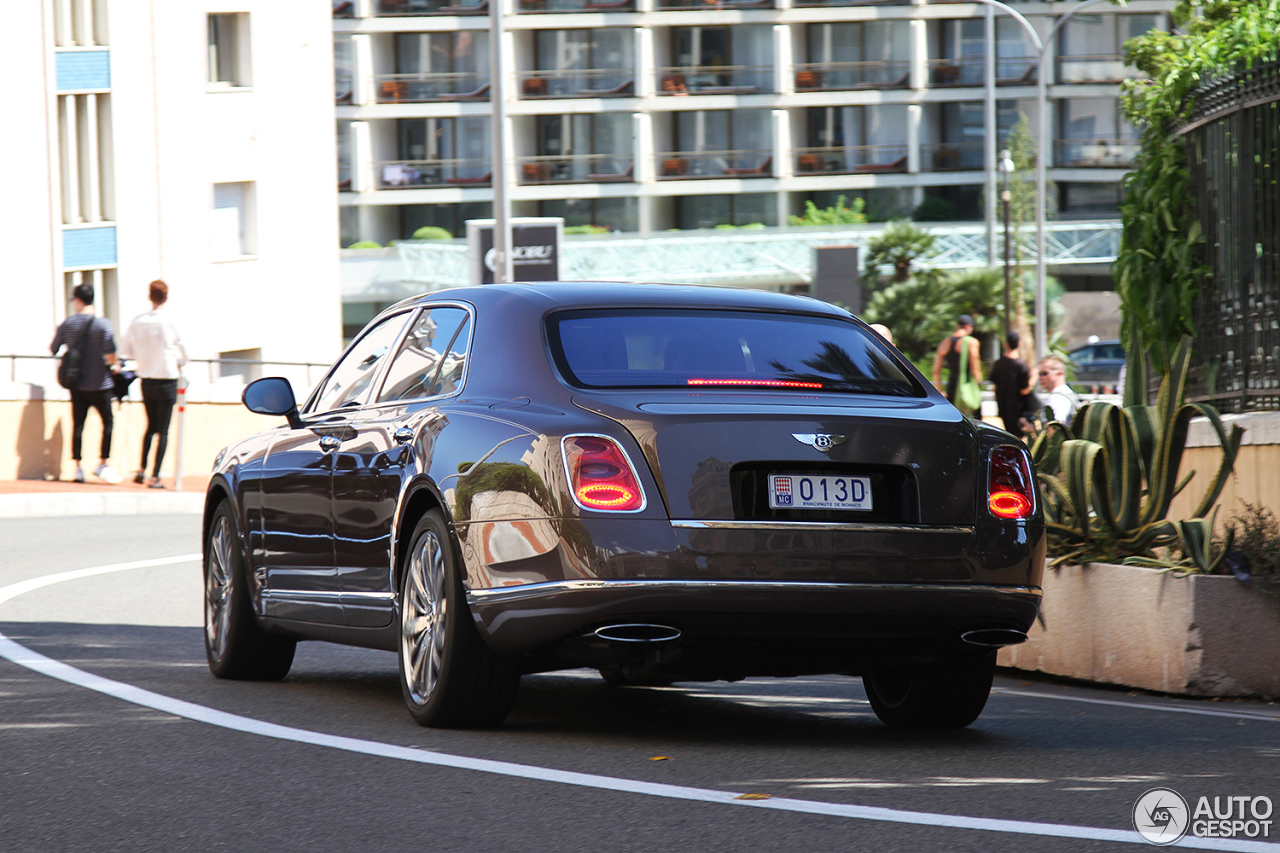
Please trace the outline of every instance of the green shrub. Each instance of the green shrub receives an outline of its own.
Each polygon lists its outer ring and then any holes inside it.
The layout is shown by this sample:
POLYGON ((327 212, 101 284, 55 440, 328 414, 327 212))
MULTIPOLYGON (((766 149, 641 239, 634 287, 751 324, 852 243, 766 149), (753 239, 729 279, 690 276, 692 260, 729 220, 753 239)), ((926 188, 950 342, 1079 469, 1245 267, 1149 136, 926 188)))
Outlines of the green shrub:
POLYGON ((381 244, 372 241, 362 240, 351 244, 346 248, 351 249, 368 249, 383 248, 381 244))
MULTIPOLYGON (((1032 450, 1044 504, 1051 551, 1058 555, 1058 562, 1101 561, 1206 572, 1214 570, 1232 544, 1228 541, 1215 558, 1211 546, 1214 517, 1209 515, 1233 469, 1243 432, 1237 424, 1227 431, 1217 411, 1211 406, 1184 402, 1191 338, 1182 338, 1161 384, 1156 407, 1137 402, 1120 407, 1107 403, 1086 404, 1076 414, 1069 428, 1051 420, 1033 441, 1032 450), (1173 498, 1188 485, 1195 471, 1177 481, 1191 418, 1205 416, 1216 432, 1222 452, 1221 463, 1188 520, 1170 521, 1167 516, 1173 498), (1181 547, 1182 560, 1160 558, 1158 550, 1181 547)), ((1134 400, 1147 381, 1144 360, 1132 360, 1126 376, 1126 400, 1134 400)))
POLYGON ((453 239, 452 233, 446 229, 435 226, 423 226, 413 232, 412 239, 417 240, 432 240, 453 239))
POLYGON ((567 235, 578 234, 605 234, 610 233, 609 227, 590 224, 583 225, 568 226, 563 229, 563 233, 567 235))
POLYGON ((847 205, 845 196, 841 195, 837 199, 836 205, 821 210, 810 200, 805 201, 805 213, 801 216, 789 216, 789 223, 794 226, 814 226, 848 224, 861 224, 867 221, 864 213, 865 201, 856 197, 851 204, 847 205))

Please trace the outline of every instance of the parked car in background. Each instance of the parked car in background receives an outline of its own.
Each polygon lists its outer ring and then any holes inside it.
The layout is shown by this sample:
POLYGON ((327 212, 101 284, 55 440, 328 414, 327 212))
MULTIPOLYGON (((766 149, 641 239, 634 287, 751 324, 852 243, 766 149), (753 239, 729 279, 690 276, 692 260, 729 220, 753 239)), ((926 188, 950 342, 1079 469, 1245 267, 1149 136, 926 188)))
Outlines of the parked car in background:
POLYGON ((833 673, 861 676, 876 715, 893 726, 958 727, 977 719, 990 691, 997 647, 1022 641, 1038 610, 1046 531, 1027 447, 1007 433, 961 415, 899 352, 845 310, 805 297, 710 287, 583 283, 495 285, 440 291, 399 303, 371 322, 300 405, 286 379, 264 377, 245 388, 246 406, 284 421, 221 451, 215 463, 204 517, 206 650, 212 672, 222 678, 281 679, 287 674, 299 639, 324 640, 397 652, 402 692, 414 720, 430 726, 495 725, 507 717, 521 674, 591 666, 613 685, 833 673))
POLYGON ((1113 388, 1117 386, 1121 369, 1125 363, 1125 352, 1119 340, 1092 342, 1069 352, 1069 357, 1074 368, 1074 373, 1071 377, 1071 384, 1083 389, 1096 388, 1101 391, 1103 387, 1113 388))

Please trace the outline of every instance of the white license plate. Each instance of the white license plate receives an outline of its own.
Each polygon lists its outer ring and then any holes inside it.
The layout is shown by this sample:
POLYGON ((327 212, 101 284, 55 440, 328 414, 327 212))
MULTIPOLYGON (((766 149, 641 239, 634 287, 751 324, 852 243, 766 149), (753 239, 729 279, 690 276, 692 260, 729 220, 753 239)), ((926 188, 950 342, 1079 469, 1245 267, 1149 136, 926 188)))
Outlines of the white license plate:
POLYGON ((872 509, 871 478, 862 476, 822 476, 814 475, 780 474, 768 476, 769 504, 770 508, 797 509, 822 509, 868 511, 872 509))

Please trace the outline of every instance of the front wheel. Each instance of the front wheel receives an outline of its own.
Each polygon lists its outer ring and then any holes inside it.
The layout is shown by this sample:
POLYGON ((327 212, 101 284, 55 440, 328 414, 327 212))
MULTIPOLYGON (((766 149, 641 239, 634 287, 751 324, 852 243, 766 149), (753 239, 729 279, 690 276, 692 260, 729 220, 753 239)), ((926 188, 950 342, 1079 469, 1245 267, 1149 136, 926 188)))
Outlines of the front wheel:
POLYGON ((442 517, 436 512, 428 512, 418 523, 413 534, 401 582, 399 603, 400 619, 399 669, 402 692, 411 715, 420 725, 436 727, 481 727, 498 725, 504 720, 514 702, 520 675, 515 663, 491 650, 479 635, 466 602, 450 536, 442 517))
POLYGON ((920 667, 907 667, 874 671, 863 676, 864 687, 873 710, 879 719, 888 726, 898 728, 961 728, 975 721, 984 708, 990 692, 996 667, 996 652, 992 651, 977 657, 920 667))
POLYGON ((296 640, 271 634, 263 630, 256 622, 241 560, 240 540, 232 510, 225 501, 217 509, 210 525, 204 554, 205 642, 207 659, 212 672, 217 678, 247 680, 281 680, 288 674, 295 653, 296 640))

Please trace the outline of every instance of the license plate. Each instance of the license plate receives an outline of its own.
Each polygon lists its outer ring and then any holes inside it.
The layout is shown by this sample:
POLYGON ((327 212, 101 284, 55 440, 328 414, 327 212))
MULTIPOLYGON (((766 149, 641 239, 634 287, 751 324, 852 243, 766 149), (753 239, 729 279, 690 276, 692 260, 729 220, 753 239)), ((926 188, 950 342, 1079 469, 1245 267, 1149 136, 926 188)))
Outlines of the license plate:
POLYGON ((769 507, 789 509, 821 509, 867 511, 872 510, 871 478, 862 476, 793 475, 768 475, 769 507))

